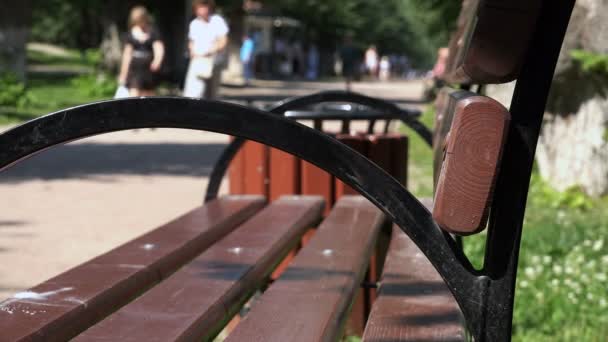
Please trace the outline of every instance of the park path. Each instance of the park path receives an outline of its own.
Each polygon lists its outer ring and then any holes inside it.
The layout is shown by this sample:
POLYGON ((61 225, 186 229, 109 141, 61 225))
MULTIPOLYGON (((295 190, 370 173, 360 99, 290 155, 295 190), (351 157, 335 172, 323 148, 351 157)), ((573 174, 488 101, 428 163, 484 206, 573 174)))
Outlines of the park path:
MULTIPOLYGON (((0 283, 0 300, 47 279, 144 233, 201 204, 211 166, 229 139, 225 136, 204 132, 167 129, 127 131, 90 138, 42 153, 0 174, 0 283)), ((278 95, 283 97, 306 94, 325 89, 342 89, 342 83, 321 83, 264 81, 249 89, 224 88, 223 95, 278 95)), ((395 82, 391 83, 355 83, 355 91, 390 99, 419 98, 422 88, 420 82, 395 82)), ((223 192, 228 188, 224 183, 223 192)))

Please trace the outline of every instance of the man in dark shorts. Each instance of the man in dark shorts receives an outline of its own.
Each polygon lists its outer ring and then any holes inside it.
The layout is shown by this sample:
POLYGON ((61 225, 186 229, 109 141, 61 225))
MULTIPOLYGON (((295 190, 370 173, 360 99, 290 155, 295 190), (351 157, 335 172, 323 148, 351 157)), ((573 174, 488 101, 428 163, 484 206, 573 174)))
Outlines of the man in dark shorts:
POLYGON ((339 53, 342 61, 342 73, 345 79, 346 85, 346 90, 351 92, 351 84, 357 73, 360 59, 360 54, 358 50, 353 43, 353 37, 350 33, 345 36, 343 45, 340 49, 339 53))

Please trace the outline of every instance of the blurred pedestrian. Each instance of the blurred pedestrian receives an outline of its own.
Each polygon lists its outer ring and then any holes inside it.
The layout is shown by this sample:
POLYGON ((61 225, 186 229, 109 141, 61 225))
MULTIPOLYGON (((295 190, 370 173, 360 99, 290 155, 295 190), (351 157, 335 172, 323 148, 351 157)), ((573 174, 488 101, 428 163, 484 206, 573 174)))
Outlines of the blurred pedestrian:
POLYGON ((352 87, 352 82, 355 77, 357 72, 357 68, 359 60, 359 53, 353 43, 353 37, 350 33, 345 36, 343 45, 340 49, 340 56, 342 63, 342 74, 345 79, 346 87, 346 91, 351 91, 352 87))
POLYGON ((319 70, 320 56, 319 51, 315 43, 311 43, 308 48, 307 55, 307 65, 306 78, 309 80, 316 80, 319 75, 319 70))
POLYGON ((193 12, 196 17, 191 22, 189 28, 189 45, 190 62, 186 78, 184 90, 184 96, 189 97, 201 97, 207 99, 213 99, 217 97, 218 92, 221 81, 221 71, 226 58, 225 54, 225 50, 228 43, 228 35, 229 29, 225 20, 219 15, 215 13, 215 0, 195 0, 192 2, 193 12))
POLYGON ((379 60, 378 54, 375 46, 373 45, 372 45, 366 50, 365 55, 365 63, 366 69, 368 72, 368 74, 374 78, 376 78, 378 74, 379 60))
POLYGON ((255 47, 255 43, 250 35, 246 34, 243 40, 243 43, 241 47, 240 54, 240 58, 243 65, 243 74, 245 85, 249 85, 251 80, 253 77, 254 55, 255 47))
POLYGON ((128 88, 130 96, 151 96, 155 94, 155 90, 158 84, 158 73, 161 68, 165 53, 164 45, 158 33, 152 26, 152 19, 145 7, 141 6, 135 6, 130 12, 128 25, 129 29, 126 39, 118 81, 120 85, 128 88))
POLYGON ((384 55, 381 59, 379 67, 379 79, 382 81, 387 81, 390 79, 391 69, 391 63, 389 57, 385 56, 384 55))

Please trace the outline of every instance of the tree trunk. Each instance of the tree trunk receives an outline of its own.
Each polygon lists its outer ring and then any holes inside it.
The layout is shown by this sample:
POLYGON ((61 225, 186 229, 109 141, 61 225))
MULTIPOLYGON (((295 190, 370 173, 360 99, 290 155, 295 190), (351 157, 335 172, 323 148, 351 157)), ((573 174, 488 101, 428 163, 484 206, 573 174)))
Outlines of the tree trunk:
POLYGON ((25 80, 26 76, 26 45, 29 32, 31 17, 31 5, 30 0, 23 0, 15 2, 10 5, 4 5, 0 11, 0 73, 9 72, 16 74, 19 79, 25 80))

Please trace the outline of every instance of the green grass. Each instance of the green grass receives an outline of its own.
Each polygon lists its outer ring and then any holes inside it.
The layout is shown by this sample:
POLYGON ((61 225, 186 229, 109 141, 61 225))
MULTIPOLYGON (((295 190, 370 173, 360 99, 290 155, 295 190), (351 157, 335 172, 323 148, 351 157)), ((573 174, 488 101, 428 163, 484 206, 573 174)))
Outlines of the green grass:
MULTIPOLYGON (((605 341, 608 331, 608 199, 590 199, 575 188, 561 193, 552 189, 535 171, 532 178, 526 212, 519 264, 514 316, 513 341, 605 341)), ((432 152, 413 132, 404 128, 410 137, 410 172, 409 187, 417 197, 429 197, 432 193, 432 152)), ((465 251, 475 266, 481 268, 485 243, 485 233, 464 239, 465 251)), ((421 119, 428 127, 433 127, 434 114, 431 107, 421 119)))
POLYGON ((23 104, 12 106, 0 106, 0 124, 12 124, 30 120, 39 116, 67 108, 101 100, 111 98, 116 87, 114 77, 106 75, 102 75, 95 72, 95 66, 99 58, 97 51, 87 51, 84 58, 75 50, 68 51, 67 56, 59 56, 46 54, 30 49, 28 53, 28 63, 53 67, 58 72, 28 73, 27 91, 27 101, 23 104), (72 70, 89 70, 90 72, 81 75, 75 74, 72 70))

